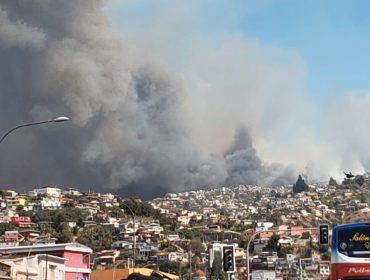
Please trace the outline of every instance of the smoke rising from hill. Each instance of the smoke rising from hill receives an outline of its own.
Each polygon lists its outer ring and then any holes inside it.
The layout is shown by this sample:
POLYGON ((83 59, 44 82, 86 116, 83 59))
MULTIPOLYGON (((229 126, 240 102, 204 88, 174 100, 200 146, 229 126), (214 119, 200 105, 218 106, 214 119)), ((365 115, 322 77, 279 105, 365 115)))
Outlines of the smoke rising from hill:
MULTIPOLYGON (((217 52, 207 51, 208 56, 196 57, 190 62, 203 80, 198 83, 188 83, 191 75, 177 74, 157 61, 140 55, 142 49, 133 47, 132 42, 120 37, 112 28, 108 19, 102 10, 107 1, 95 0, 39 0, 35 1, 3 0, 0 4, 0 106, 2 114, 0 129, 4 131, 20 123, 47 119, 61 115, 70 116, 72 124, 50 124, 27 130, 17 131, 18 136, 9 136, 0 149, 0 170, 2 187, 34 187, 53 183, 63 186, 73 186, 85 189, 112 189, 122 195, 138 195, 145 198, 161 195, 165 192, 216 187, 241 184, 284 185, 294 182, 299 170, 291 165, 264 163, 253 146, 251 130, 240 123, 250 123, 258 134, 259 127, 273 118, 277 122, 282 118, 277 111, 287 108, 296 101, 292 94, 300 86, 290 81, 290 74, 294 72, 300 81, 306 70, 299 59, 282 63, 266 60, 263 48, 256 41, 240 42, 243 50, 247 49, 246 54, 232 45, 221 46, 221 50, 231 55, 215 75, 211 75, 209 70, 214 69, 217 52), (228 73, 235 58, 247 61, 255 67, 238 69, 242 76, 231 78, 228 73), (217 80, 223 80, 223 84, 211 88, 212 96, 207 89, 198 95, 200 88, 206 89, 211 85, 217 84, 217 80), (272 94, 271 88, 285 89, 278 97, 272 94), (208 102, 207 112, 201 111, 200 107, 208 102), (275 116, 267 117, 263 114, 267 110, 275 116), (234 95, 225 95, 232 87, 234 95), (240 103, 244 105, 243 110, 239 110, 240 103), (230 137, 235 129, 234 140, 230 137)), ((282 131, 291 129, 285 122, 276 127, 282 131)))

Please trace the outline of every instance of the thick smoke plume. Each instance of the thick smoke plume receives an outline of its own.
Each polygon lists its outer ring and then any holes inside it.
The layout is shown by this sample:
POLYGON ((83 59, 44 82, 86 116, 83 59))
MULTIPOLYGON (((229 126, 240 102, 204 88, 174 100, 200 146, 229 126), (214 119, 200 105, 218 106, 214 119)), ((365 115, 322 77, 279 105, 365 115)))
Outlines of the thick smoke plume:
MULTIPOLYGON (((50 124, 31 129, 22 129, 9 136, 0 148, 1 188, 11 188, 36 187, 47 184, 78 187, 85 190, 113 189, 122 195, 138 195, 145 198, 162 195, 164 192, 208 188, 241 184, 286 185, 295 181, 298 171, 293 167, 280 164, 267 164, 258 155, 254 147, 250 129, 242 125, 237 128, 234 139, 225 152, 211 150, 194 139, 194 118, 200 120, 202 116, 193 116, 187 105, 189 94, 183 79, 158 62, 141 59, 126 40, 113 30, 107 17, 102 10, 106 1, 98 0, 36 0, 32 1, 2 0, 0 6, 0 104, 1 111, 0 128, 4 132, 14 126, 22 123, 47 119, 62 115, 70 116, 72 123, 50 124)), ((215 143, 223 137, 224 131, 218 131, 220 137, 214 137, 215 143)), ((258 97, 263 99, 263 87, 258 97)))

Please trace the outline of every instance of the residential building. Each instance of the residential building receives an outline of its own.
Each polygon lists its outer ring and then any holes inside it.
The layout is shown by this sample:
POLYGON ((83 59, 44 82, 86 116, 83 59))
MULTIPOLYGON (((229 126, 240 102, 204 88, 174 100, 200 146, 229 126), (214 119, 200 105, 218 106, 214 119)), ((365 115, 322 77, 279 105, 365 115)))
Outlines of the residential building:
POLYGON ((62 191, 61 192, 62 195, 66 195, 81 196, 82 194, 83 193, 79 192, 79 190, 74 188, 68 188, 62 191))
POLYGON ((66 259, 65 262, 65 280, 72 280, 84 278, 88 278, 91 272, 90 265, 90 254, 92 254, 92 249, 80 244, 76 243, 63 243, 59 244, 49 244, 29 246, 8 247, 7 252, 9 255, 23 257, 27 256, 29 254, 33 255, 42 254, 52 255, 58 257, 66 259))
POLYGON ((6 264, 11 267, 11 274, 10 279, 43 279, 64 280, 69 279, 65 277, 65 264, 66 258, 58 257, 53 255, 45 254, 39 254, 28 257, 23 257, 8 259, 0 259, 0 263, 6 264))
POLYGON ((61 207, 61 203, 59 199, 53 197, 51 198, 43 198, 40 202, 41 209, 59 209, 61 207))
POLYGON ((330 261, 319 261, 319 271, 320 277, 325 278, 327 278, 330 274, 330 261))
POLYGON ((45 195, 49 197, 60 197, 61 195, 61 189, 54 187, 47 186, 37 189, 35 189, 31 191, 29 191, 29 196, 34 197, 40 195, 45 195))

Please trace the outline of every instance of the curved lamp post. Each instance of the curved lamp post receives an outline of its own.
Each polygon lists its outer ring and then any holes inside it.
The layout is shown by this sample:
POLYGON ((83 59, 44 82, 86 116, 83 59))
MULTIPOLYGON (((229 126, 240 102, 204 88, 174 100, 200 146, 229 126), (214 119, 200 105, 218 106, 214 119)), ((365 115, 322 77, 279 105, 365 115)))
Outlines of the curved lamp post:
POLYGON ((13 128, 8 131, 0 140, 0 146, 4 140, 9 134, 15 130, 19 129, 20 128, 32 126, 48 123, 52 123, 53 122, 57 123, 62 122, 69 121, 69 118, 64 116, 62 116, 50 120, 37 122, 25 124, 20 125, 13 128))
POLYGON ((145 205, 145 202, 142 203, 136 210, 137 211, 133 211, 131 207, 130 207, 126 204, 123 202, 120 203, 128 208, 132 215, 133 221, 133 229, 134 227, 133 236, 133 269, 133 274, 135 271, 135 260, 136 242, 136 236, 135 221, 135 217, 137 213, 138 210, 144 205, 145 205))
POLYGON ((121 261, 117 261, 115 265, 114 266, 112 276, 112 280, 116 279, 115 278, 115 273, 116 267, 120 264, 124 262, 123 260, 121 261))

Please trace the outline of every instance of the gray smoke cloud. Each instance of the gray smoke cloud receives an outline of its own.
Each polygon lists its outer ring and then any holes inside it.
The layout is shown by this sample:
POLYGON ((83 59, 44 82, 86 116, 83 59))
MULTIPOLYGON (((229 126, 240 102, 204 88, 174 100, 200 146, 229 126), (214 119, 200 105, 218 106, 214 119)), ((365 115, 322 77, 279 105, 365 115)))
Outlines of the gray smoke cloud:
MULTIPOLYGON (((234 139, 225 152, 212 149, 194 140, 197 129, 194 124, 202 118, 195 109, 197 102, 190 102, 194 107, 194 113, 189 106, 190 95, 186 85, 187 80, 156 61, 141 58, 132 46, 113 30, 106 15, 102 10, 107 1, 93 0, 39 0, 35 1, 3 0, 0 4, 0 104, 2 115, 0 127, 2 132, 18 124, 47 119, 61 115, 69 115, 72 123, 46 125, 14 132, 0 148, 1 188, 37 187, 47 184, 78 187, 82 189, 111 190, 122 195, 137 195, 144 198, 158 196, 166 192, 196 189, 215 188, 226 185, 249 184, 272 185, 286 185, 294 182, 299 171, 290 165, 264 163, 254 147, 250 129, 244 126, 237 127, 234 139)), ((214 141, 228 142, 224 136, 227 132, 218 131, 219 137, 213 137, 214 141)), ((264 101, 264 88, 250 108, 264 101)), ((204 131, 208 131, 209 120, 204 119, 204 131)), ((219 110, 213 121, 221 125, 216 116, 221 117, 219 110)))
POLYGON ((282 164, 277 163, 269 164, 263 162, 257 154, 257 152, 253 146, 251 136, 250 128, 244 125, 240 125, 237 129, 235 134, 235 138, 233 143, 226 153, 225 157, 227 164, 228 175, 227 184, 233 186, 246 182, 250 184, 266 186, 287 186, 296 180, 296 175, 300 172, 293 166, 289 166, 287 167, 282 164))

